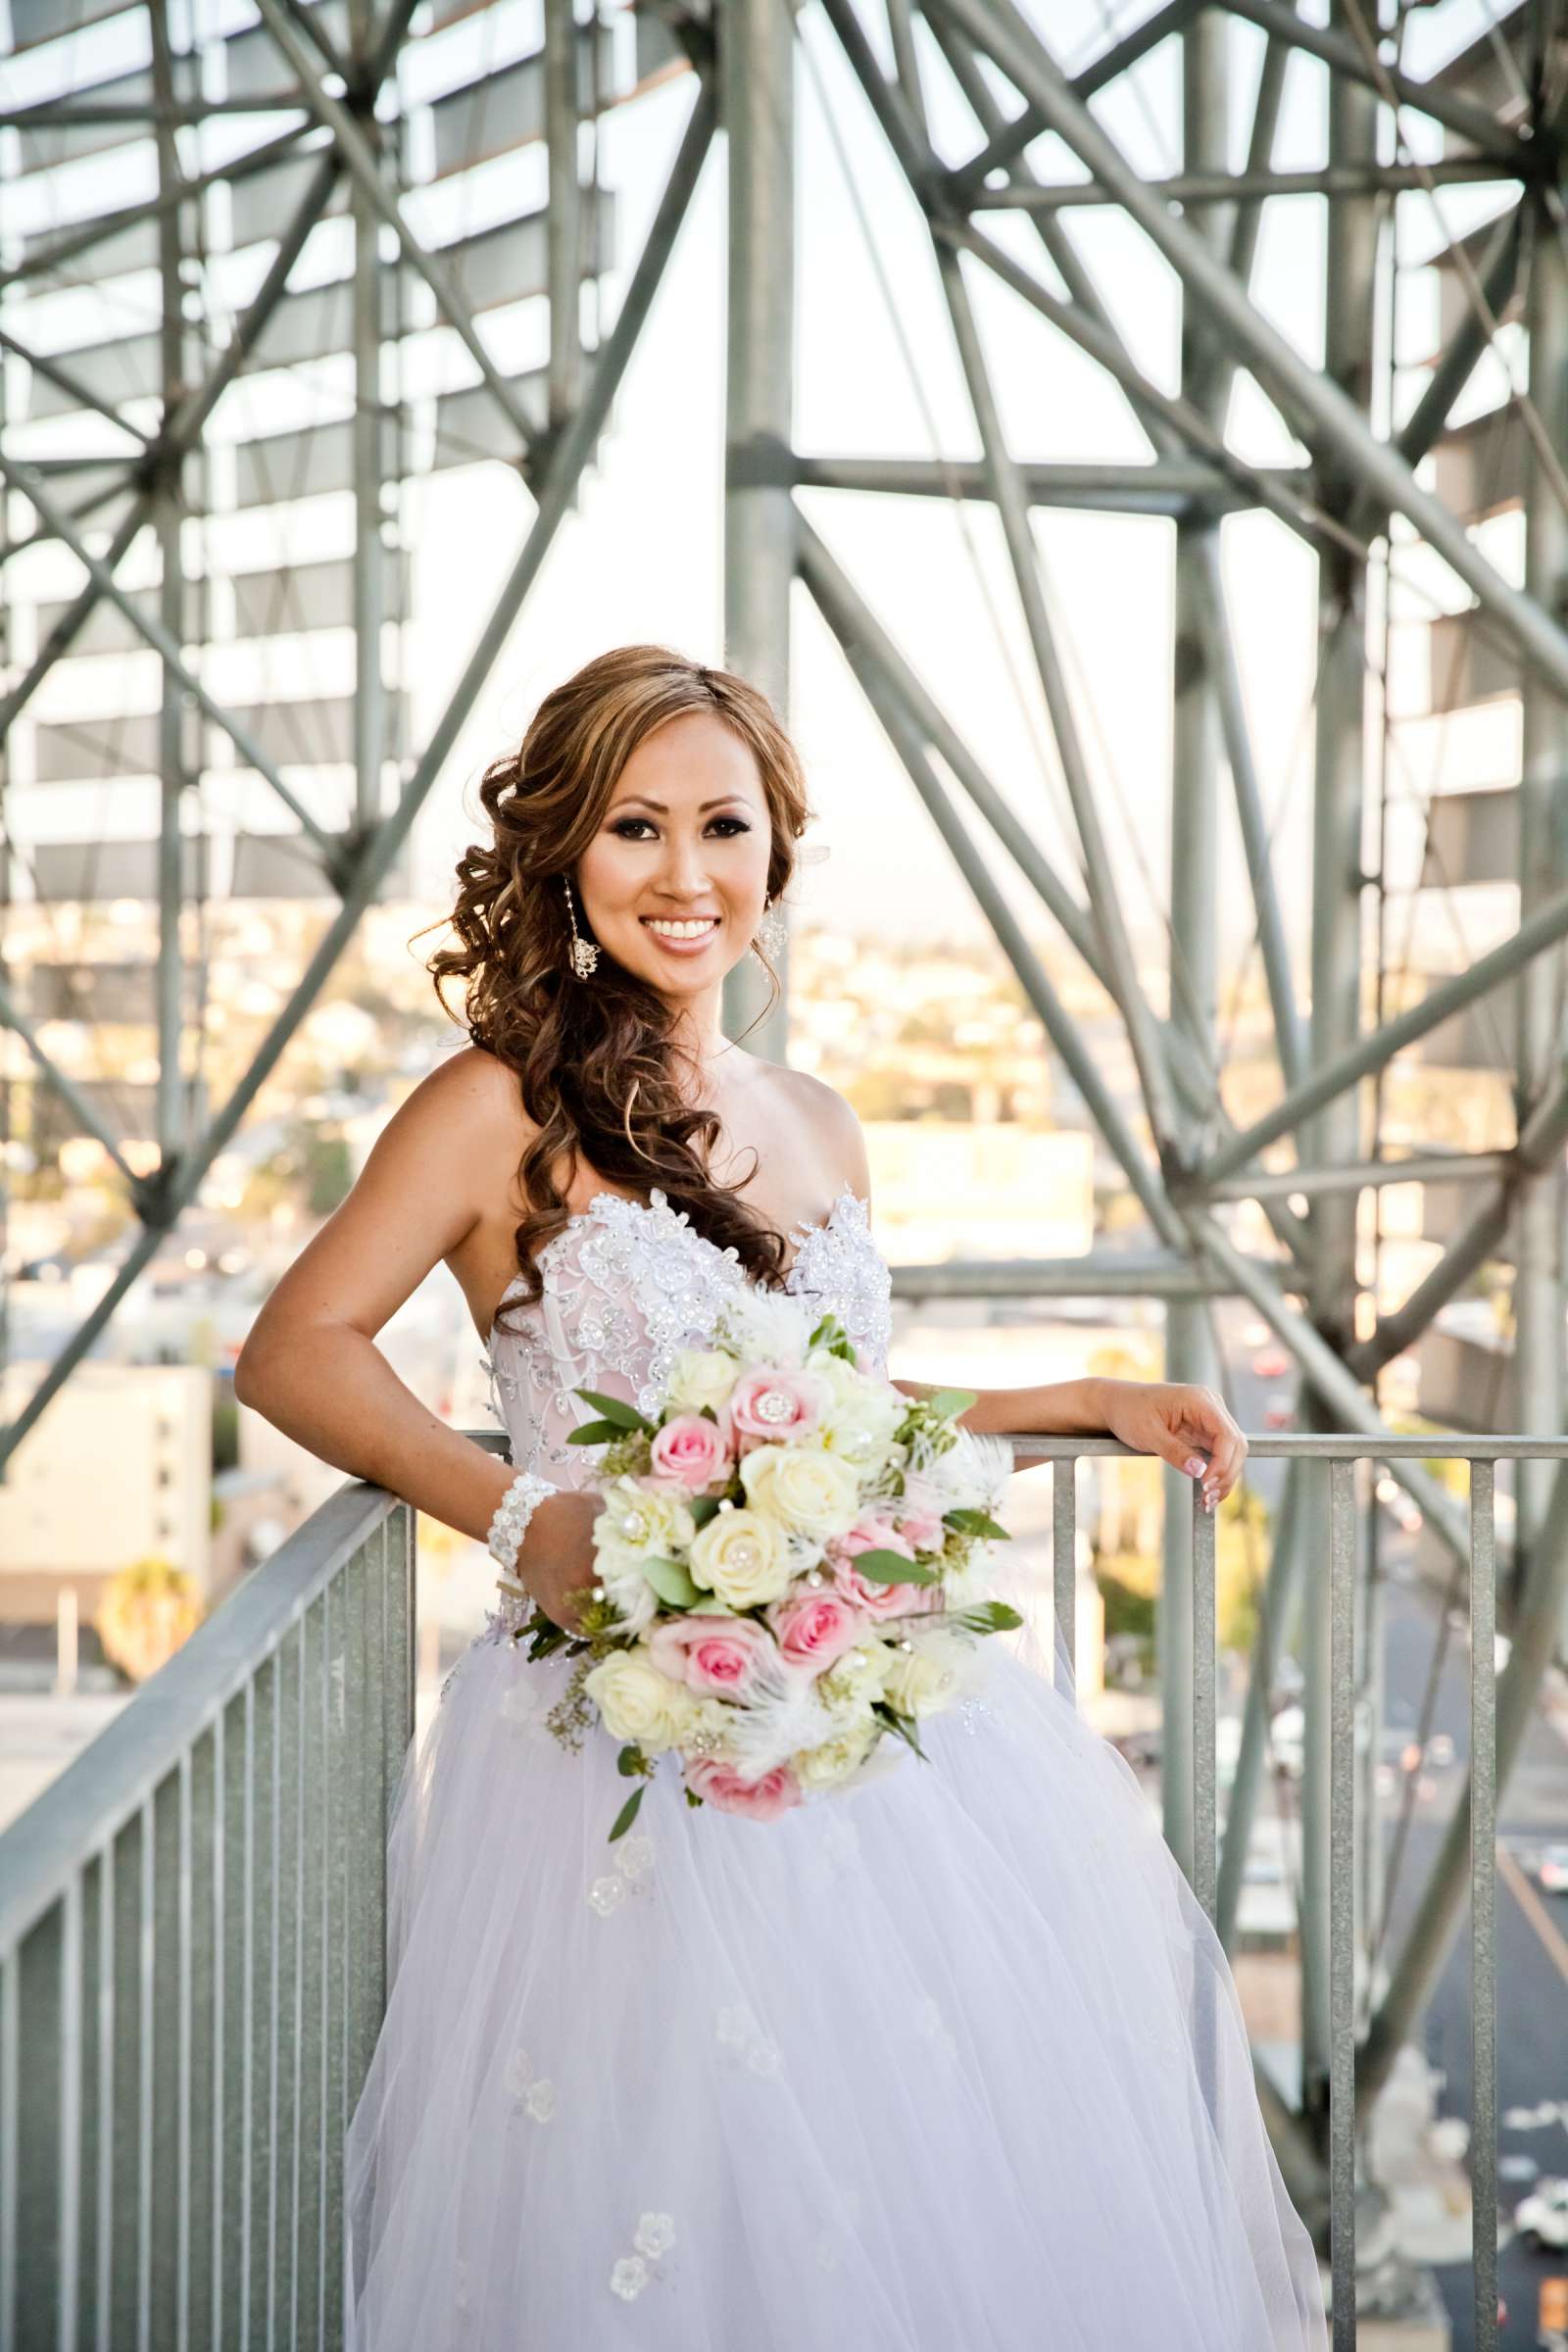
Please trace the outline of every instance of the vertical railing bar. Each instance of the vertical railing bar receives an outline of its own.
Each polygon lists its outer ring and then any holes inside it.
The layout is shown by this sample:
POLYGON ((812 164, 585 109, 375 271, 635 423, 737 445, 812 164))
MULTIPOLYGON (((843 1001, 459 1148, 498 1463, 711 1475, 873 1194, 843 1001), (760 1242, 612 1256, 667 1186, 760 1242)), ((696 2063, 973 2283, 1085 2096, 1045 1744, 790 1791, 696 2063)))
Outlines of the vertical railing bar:
POLYGON ((298 1649, 297 1675, 295 1829, 295 1950, 293 1995, 293 2087, 291 2129, 291 2229, 289 2305, 289 2344, 292 2352, 299 2338, 298 2295, 301 2230, 301 2109, 303 2093, 304 1984, 305 1956, 305 1884, 307 1715, 307 1611, 302 1611, 294 1629, 298 1649))
POLYGON ((279 1641, 273 1655, 273 1677, 271 1736, 271 1788, 270 1912, 271 1933, 269 2012, 270 2057, 270 2110, 268 2139, 268 2231, 267 2352, 275 2352, 275 2322, 278 2223, 278 2165, 276 2141, 279 2099, 279 2049, 278 1984, 281 1959, 279 1895, 281 1864, 283 1641, 279 1641))
POLYGON ((220 2352, 222 2341, 222 2296, 224 2217, 224 2140, 226 2128, 225 2013, 227 1940, 226 1898, 226 1708, 218 1708, 213 1728, 213 1996, 214 2000, 212 2080, 214 2094, 211 2197, 212 2280, 211 2285, 211 2336, 214 2352, 220 2352))
POLYGON ((56 2311, 60 2346, 72 2349, 76 2341, 79 2246, 83 1963, 82 1875, 74 1870, 64 1889, 60 2006, 60 2082, 58 2292, 56 2311))
POLYGON ((330 1908, 329 1894, 332 1865, 333 1788, 332 1783, 333 1742, 331 1725, 333 1592, 337 1578, 328 1578, 321 1598, 321 1782, 322 1827, 320 1901, 319 2035, 320 2046, 318 2179, 318 2187, 317 2345, 324 2350, 326 2342, 326 2282, 331 2259, 327 2240, 329 2134, 328 2105, 331 2006, 328 1989, 331 1982, 330 1908))
POLYGON ((1194 1843, 1193 1891, 1211 1923, 1215 1923, 1217 1887, 1216 1806, 1216 1513, 1203 1508, 1200 1482, 1192 1482, 1194 1700, 1192 1770, 1194 1843))
POLYGON ((0 2352, 18 2352, 18 2322, 15 2299, 18 2267, 19 2131, 18 2114, 20 2065, 20 1950, 12 1945, 0 1963, 0 2352))
POLYGON ((156 1846, 154 1797, 147 1797, 140 1808, 140 1849, 138 1944, 139 1993, 138 2098, 138 2352, 153 2352, 151 2338, 154 2090, 154 1992, 156 1846))
POLYGON ((1053 1513, 1053 1573, 1054 1606, 1070 1672, 1076 1681, 1076 1455, 1057 1454, 1052 1464, 1053 1513))
POLYGON ((1354 1458, 1330 1462, 1330 1860, 1329 1879, 1330 2104, 1330 2177, 1334 2352, 1354 2352, 1356 2334, 1354 2131, 1354 1567, 1355 1563, 1354 1458))
POLYGON ((256 1691, 258 1668, 253 1670, 244 1689, 244 1738, 245 1741, 242 1967, 243 2048, 241 2070, 240 2189, 241 2202, 240 2248, 240 2352, 248 2352, 252 2290, 253 2148, 254 2129, 255 1940, 255 1868, 256 1691))
POLYGON ((96 2243, 96 2352, 112 2352, 112 2276, 114 2196, 116 2004, 115 1984, 116 1842, 112 1834, 99 1851, 100 1896, 98 1972, 98 2210, 96 2243))
POLYGON ((191 2171, 190 2067, 193 2015, 192 1983, 193 1952, 192 1947, 192 1751, 188 1744, 180 1752, 177 1769, 178 1876, 176 1901, 178 2042, 176 2076, 175 2352, 188 2352, 191 2171))
POLYGON ((1473 2077, 1471 2161, 1475 2340, 1478 2352, 1494 2352, 1498 2341, 1497 2246, 1495 1839, 1496 1835, 1494 1598, 1495 1594, 1494 1462, 1477 1459, 1470 1464, 1471 1590, 1470 1725, 1471 1746, 1471 1954, 1473 2077))

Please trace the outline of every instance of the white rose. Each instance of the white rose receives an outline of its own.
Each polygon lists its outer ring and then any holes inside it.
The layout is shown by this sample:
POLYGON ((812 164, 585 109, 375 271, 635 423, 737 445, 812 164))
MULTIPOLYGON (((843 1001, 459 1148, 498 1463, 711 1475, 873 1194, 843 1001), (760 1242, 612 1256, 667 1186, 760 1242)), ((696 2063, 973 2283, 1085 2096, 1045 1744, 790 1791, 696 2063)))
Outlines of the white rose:
POLYGON ((882 1694, 894 1658, 900 1654, 886 1643, 871 1637, 864 1637, 844 1652, 818 1680, 817 1690, 829 1705, 858 1705, 882 1694))
POLYGON ((847 1779, 859 1768, 880 1734, 881 1727, 868 1713, 863 1719, 817 1746, 796 1752, 791 1761, 802 1786, 808 1791, 831 1788, 847 1779))
POLYGON ((693 1581, 708 1588, 738 1611, 781 1597, 791 1581, 791 1563, 778 1526, 759 1512, 741 1508, 717 1511, 697 1534, 692 1543, 689 1563, 693 1581))
POLYGON ((842 1460, 809 1445, 760 1446, 742 1458, 739 1473, 751 1506, 773 1515, 792 1531, 820 1544, 846 1532, 855 1522, 859 1508, 859 1482, 855 1470, 842 1460))
POLYGON ((810 1351, 807 1367, 826 1383, 830 1400, 821 1418, 819 1442, 826 1449, 838 1452, 863 1470, 880 1465, 894 1449, 893 1437, 907 1408, 907 1399, 879 1377, 864 1373, 841 1357, 821 1348, 810 1351))
POLYGON ((592 1530, 596 1545, 606 1555, 618 1555, 623 1565, 647 1556, 675 1557, 688 1548, 697 1529, 688 1501, 676 1492, 646 1487, 633 1477, 625 1476, 612 1481, 604 1491, 604 1508, 594 1520, 592 1530))
POLYGON ((973 1653, 970 1642, 958 1635, 934 1631, 912 1639, 909 1650, 892 1649, 893 1660, 884 1689, 885 1699, 900 1713, 917 1718, 938 1713, 950 1706, 966 1684, 973 1653))
POLYGON ((637 1649, 612 1654, 593 1667, 584 1678, 582 1689, 599 1708, 607 1729, 615 1738, 636 1742, 646 1753, 656 1753, 677 1744, 686 1718, 685 1691, 637 1649))
POLYGON ((675 1351, 665 1393, 670 1405, 677 1410, 699 1412, 709 1405, 716 1412, 727 1398, 735 1383, 738 1369, 736 1361, 723 1351, 684 1348, 675 1351))

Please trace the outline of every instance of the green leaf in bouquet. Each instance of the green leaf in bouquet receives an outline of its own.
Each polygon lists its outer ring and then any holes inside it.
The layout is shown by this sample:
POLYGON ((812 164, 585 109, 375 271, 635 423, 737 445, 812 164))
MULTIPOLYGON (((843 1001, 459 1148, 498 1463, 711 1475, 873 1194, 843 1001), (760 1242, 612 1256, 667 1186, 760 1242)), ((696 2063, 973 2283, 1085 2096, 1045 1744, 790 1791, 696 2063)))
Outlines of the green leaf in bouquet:
POLYGON ((991 1601, 952 1613, 953 1622, 982 1634, 1017 1629, 1024 1622, 1020 1614, 1007 1603, 998 1600, 991 1601))
POLYGON ((978 1401, 977 1393, 963 1391, 959 1389, 941 1389, 922 1400, 930 1413, 941 1418, 953 1418, 978 1401))
POLYGON ((628 1830, 638 1811, 646 1788, 640 1786, 631 1795, 617 1816, 606 1842, 612 1842, 617 1839, 628 1830))
POLYGON ((607 1419, 622 1430, 634 1429, 653 1435, 656 1426, 636 1408, 624 1400, 585 1387, 578 1387, 572 1392, 594 1407, 607 1419))
POLYGON ((854 1555, 852 1565, 866 1581, 881 1585, 910 1584, 928 1586, 939 1582, 938 1572, 889 1548, 877 1547, 863 1550, 854 1555))
POLYGON ((566 1433, 565 1443, 569 1445, 598 1445, 612 1442, 626 1434, 622 1426, 607 1419, 597 1419, 578 1424, 566 1433))
POLYGON ((718 1512, 721 1497, 705 1495, 693 1498, 689 1505, 695 1526, 700 1530, 718 1512))
POLYGON ((617 1772, 624 1778, 646 1771, 647 1760, 639 1745, 633 1742, 621 1747, 617 1755, 617 1772))
POLYGON ((705 1596, 682 1563, 662 1555, 651 1555, 640 1562, 643 1576, 659 1596, 672 1607, 689 1609, 705 1596))
POLYGON ((808 1348, 822 1348, 834 1355, 854 1363, 858 1361, 854 1348, 845 1326, 837 1315, 830 1312, 824 1315, 808 1336, 808 1348))
POLYGON ((930 1761, 920 1744, 913 1719, 901 1714, 886 1701, 874 1701, 872 1710, 888 1727, 904 1740, 922 1760, 930 1761))
POLYGON ((685 1797, 688 1805, 694 1808, 701 1806, 705 1801, 702 1796, 688 1787, 684 1790, 685 1797))
POLYGON ((966 1506, 955 1506, 943 1514, 945 1524, 960 1532, 980 1537, 990 1541, 1011 1540, 1010 1533, 996 1521, 982 1508, 966 1506))

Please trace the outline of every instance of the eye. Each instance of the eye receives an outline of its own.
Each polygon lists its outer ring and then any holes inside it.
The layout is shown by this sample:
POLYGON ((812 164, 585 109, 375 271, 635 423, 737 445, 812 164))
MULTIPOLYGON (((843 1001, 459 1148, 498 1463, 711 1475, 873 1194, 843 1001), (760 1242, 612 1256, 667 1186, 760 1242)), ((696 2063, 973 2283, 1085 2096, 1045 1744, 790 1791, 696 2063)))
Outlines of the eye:
MULTIPOLYGON (((627 827, 652 827, 652 820, 638 817, 627 817, 612 824, 610 829, 614 836, 629 839, 642 836, 628 832, 627 827)), ((745 833, 753 829, 748 821, 734 816, 722 816, 710 821, 709 831, 717 826, 731 827, 734 832, 745 833)), ((732 838, 733 832, 722 837, 732 838)))

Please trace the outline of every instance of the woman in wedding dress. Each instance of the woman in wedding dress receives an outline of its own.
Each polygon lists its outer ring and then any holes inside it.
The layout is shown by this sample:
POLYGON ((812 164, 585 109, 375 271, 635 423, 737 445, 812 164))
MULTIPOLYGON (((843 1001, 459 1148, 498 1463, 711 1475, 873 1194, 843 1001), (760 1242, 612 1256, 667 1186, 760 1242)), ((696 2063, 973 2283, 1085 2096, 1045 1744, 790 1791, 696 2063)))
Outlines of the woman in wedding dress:
MULTIPOLYGON (((1230 1970, 1125 1761, 1079 1719, 1051 1605, 1050 1564, 1021 1542, 998 1549, 1025 1629, 986 1639, 976 1690, 860 1784, 762 1820, 688 1802, 671 1758, 653 1776, 631 1833, 606 1839, 628 1789, 606 1731, 564 1744, 549 1720, 573 1663, 563 1647, 533 1660, 505 1597, 449 1677, 424 1744, 407 1757, 390 1820, 388 2007, 345 2147, 348 2339, 355 2352, 1323 2352, 1320 2272, 1264 2132, 1230 1970)), ((736 1285, 781 1288, 843 1319, 865 1367, 885 1371, 891 1278, 874 1241, 864 1142, 849 1104, 819 1080, 752 1056, 720 1031, 721 980, 767 931, 809 814, 798 758, 764 698, 738 676, 643 645, 597 659, 545 699, 518 752, 489 769, 481 796, 494 834, 461 859, 454 945, 429 959, 436 981, 463 980, 469 1044, 430 1074, 389 1121, 352 1194, 278 1283, 241 1359, 246 1397, 318 1453, 493 1546, 546 1614, 568 1632, 592 1576, 593 1454, 566 1444, 587 1385, 650 1406, 678 1348, 701 1345, 736 1285), (513 1449, 508 1464, 428 1414, 373 1347, 374 1333, 441 1258, 465 1291, 513 1449)), ((1235 1485, 1246 1441, 1209 1389, 1086 1379, 984 1392, 962 1417, 977 1432, 1108 1432, 1201 1478, 1209 1508, 1235 1485)))

